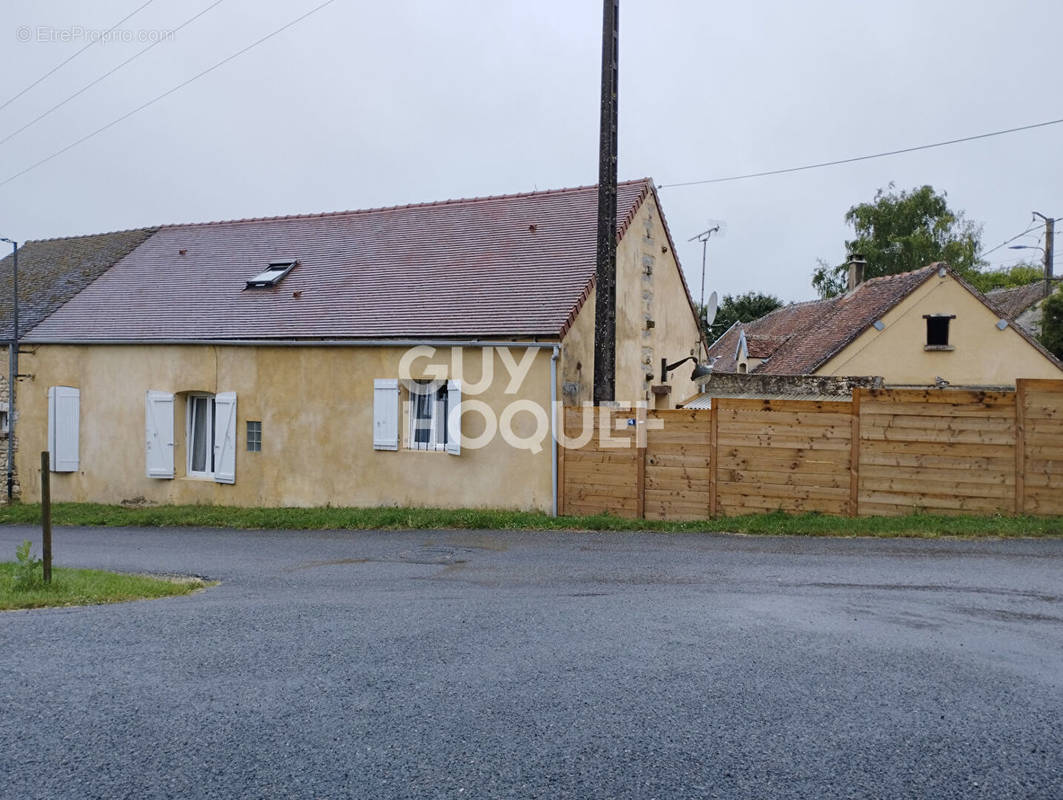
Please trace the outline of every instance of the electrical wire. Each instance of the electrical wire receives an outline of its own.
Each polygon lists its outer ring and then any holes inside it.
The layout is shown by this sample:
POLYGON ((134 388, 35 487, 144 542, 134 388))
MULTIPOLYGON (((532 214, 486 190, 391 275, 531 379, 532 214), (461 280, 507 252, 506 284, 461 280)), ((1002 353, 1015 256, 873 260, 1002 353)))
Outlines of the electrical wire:
POLYGON ((114 24, 100 36, 93 39, 87 44, 3 103, 0 108, 2 110, 56 72, 91 47, 101 41, 105 40, 107 36, 154 1, 148 0, 132 12, 114 24))
POLYGON ((784 174, 846 164, 941 147, 1055 125, 1063 123, 1063 118, 1052 120, 933 143, 872 154, 781 169, 763 171, 731 176, 665 184, 656 188, 663 189, 729 182, 784 174))
POLYGON ((0 188, 31 171, 138 113, 247 52, 337 1, 335 0, 326 0, 305 13, 200 72, 102 126, 36 162, 0 181, 0 188))
POLYGON ((1038 224, 1030 227, 1018 234, 1010 238, 990 249, 982 252, 976 256, 976 260, 988 255, 998 250, 1016 240, 1024 236, 1041 227, 1043 227, 1039 224, 1038 224))
MULTIPOLYGON (((166 40, 166 38, 159 38, 110 70, 84 86, 66 98, 37 116, 2 139, 0 139, 1 146, 19 134, 51 114, 58 109, 115 73, 166 40)), ((168 31, 171 36, 196 20, 223 2, 225 0, 216 0, 212 4, 188 19, 176 27, 168 31)))

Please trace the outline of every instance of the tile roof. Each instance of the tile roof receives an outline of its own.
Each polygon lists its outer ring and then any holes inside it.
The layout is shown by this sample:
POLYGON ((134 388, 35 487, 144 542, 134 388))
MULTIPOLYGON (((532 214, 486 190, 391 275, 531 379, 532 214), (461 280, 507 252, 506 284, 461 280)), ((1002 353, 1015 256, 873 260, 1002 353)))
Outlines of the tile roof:
POLYGON ((996 309, 1004 319, 1014 320, 1030 307, 1044 298, 1044 280, 1022 286, 992 290, 984 294, 992 307, 996 309))
POLYGON ((710 350, 710 354, 721 357, 714 367, 714 372, 733 372, 737 368, 734 359, 739 334, 744 328, 751 357, 766 358, 752 371, 763 374, 792 375, 810 374, 855 339, 875 321, 934 274, 942 264, 936 263, 911 272, 869 279, 847 294, 838 297, 783 306, 755 321, 732 327, 710 350), (754 350, 765 355, 754 356, 754 350))
MULTIPOLYGON (((155 229, 145 228, 103 234, 24 242, 18 251, 19 289, 19 331, 21 337, 94 281, 115 263, 149 238, 155 229)), ((13 331, 12 285, 12 256, 9 252, 0 262, 0 338, 10 339, 13 331)))
MULTIPOLYGON (((311 338, 557 336, 563 334, 591 288, 595 270, 597 187, 587 187, 327 214, 163 226, 35 330, 31 341, 311 338), (275 288, 245 289, 246 281, 278 257, 298 258, 298 265, 275 288)), ((618 239, 654 187, 650 179, 618 184, 618 239)))

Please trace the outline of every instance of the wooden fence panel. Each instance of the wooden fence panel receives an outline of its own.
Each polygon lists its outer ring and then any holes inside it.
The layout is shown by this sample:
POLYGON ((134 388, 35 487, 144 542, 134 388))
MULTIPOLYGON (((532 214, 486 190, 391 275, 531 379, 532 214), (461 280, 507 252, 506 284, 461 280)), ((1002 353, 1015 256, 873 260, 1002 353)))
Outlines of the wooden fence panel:
POLYGON ((1021 461, 1023 474, 1021 502, 1017 510, 1033 514, 1063 514, 1063 381, 1037 380, 1019 380, 1017 398, 1020 403, 1023 434, 1021 461))
POLYGON ((626 421, 633 413, 604 411, 606 421, 614 423, 607 429, 607 436, 602 436, 603 409, 595 408, 592 413, 585 416, 582 408, 566 408, 564 415, 564 429, 566 438, 559 447, 563 478, 561 510, 566 515, 593 515, 607 512, 614 515, 633 518, 640 516, 641 496, 639 489, 639 463, 643 453, 635 445, 635 428, 626 425, 626 421), (565 448, 565 442, 577 440, 584 434, 587 422, 593 426, 593 434, 587 443, 575 448, 565 448), (618 420, 622 427, 615 427, 618 420))
POLYGON ((843 515, 850 513, 850 492, 852 442, 851 403, 845 402, 717 399, 718 428, 717 441, 716 507, 719 513, 731 515, 775 510, 794 511, 813 511, 843 515))
MULTIPOLYGON (((610 513, 622 516, 677 520, 775 510, 868 516, 905 514, 917 510, 935 513, 1002 513, 1063 514, 1063 381, 1019 380, 1015 393, 956 390, 858 390, 851 402, 717 399, 712 410, 611 412, 610 443, 601 437, 602 412, 597 409, 587 418, 595 433, 588 442, 559 450, 562 514, 610 513)), ((563 426, 569 440, 580 435, 584 417, 581 409, 566 409, 563 426)))
POLYGON ((1011 513, 1015 504, 1016 464, 1016 406, 1014 393, 932 389, 924 390, 867 390, 860 397, 860 475, 858 499, 861 515, 898 515, 920 510, 935 513, 1011 513))
POLYGON ((644 514, 646 518, 676 520, 703 519, 711 515, 710 479, 711 469, 711 412, 707 410, 670 410, 666 411, 650 411, 647 416, 645 467, 645 491, 644 514))

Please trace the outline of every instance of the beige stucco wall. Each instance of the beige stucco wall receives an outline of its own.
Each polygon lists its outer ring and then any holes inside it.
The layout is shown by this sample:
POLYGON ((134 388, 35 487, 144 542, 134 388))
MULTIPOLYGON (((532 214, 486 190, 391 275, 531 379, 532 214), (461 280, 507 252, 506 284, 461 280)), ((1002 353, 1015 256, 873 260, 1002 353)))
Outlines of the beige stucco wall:
MULTIPOLYGON (((673 362, 689 355, 700 355, 698 326, 681 280, 678 263, 670 245, 658 207, 652 196, 646 199, 617 246, 617 337, 615 398, 623 402, 647 400, 654 404, 649 387, 660 383, 660 359, 665 358, 673 362)), ((577 386, 577 392, 565 392, 564 401, 570 405, 593 400, 595 295, 592 291, 564 340, 561 361, 561 382, 570 388, 577 386)), ((688 362, 669 375, 670 394, 664 407, 670 408, 696 393, 696 386, 688 379, 694 365, 688 362)))
POLYGON ((814 373, 821 375, 880 375, 889 384, 933 384, 938 375, 953 384, 978 385, 1014 385, 1016 378, 1061 378, 1061 372, 1050 360, 1009 327, 1002 331, 995 327, 1000 318, 950 275, 943 277, 936 275, 881 318, 885 326, 881 332, 870 328, 814 373), (946 351, 926 351, 926 315, 956 315, 949 325, 949 343, 954 349, 946 351))
MULTIPOLYGON (((15 462, 23 477, 24 498, 35 502, 40 496, 38 453, 47 447, 47 389, 53 385, 75 386, 81 391, 79 472, 52 474, 53 500, 113 503, 142 499, 154 503, 254 506, 378 506, 484 507, 549 510, 552 502, 549 432, 539 453, 512 447, 499 434, 482 450, 464 446, 459 457, 440 452, 373 450, 373 379, 399 377, 399 362, 406 348, 177 346, 81 346, 37 345, 22 354, 21 372, 34 376, 20 384, 19 438, 22 446, 15 462), (237 396, 236 482, 233 486, 185 476, 186 402, 180 392, 235 392, 237 396), (145 392, 150 389, 175 392, 175 479, 152 479, 145 476, 145 392), (262 452, 246 451, 246 420, 262 421, 262 452)), ((495 350, 464 349, 463 383, 468 388, 483 376, 482 353, 488 353, 494 376, 482 393, 463 392, 463 400, 480 399, 498 416, 510 401, 526 398, 549 410, 550 349, 537 350, 526 378, 508 395, 509 373, 495 350)), ((415 361, 410 375, 426 378, 429 365, 451 366, 451 348, 439 348, 434 358, 415 361)), ((531 414, 523 411, 512 418, 511 428, 517 437, 532 437, 538 424, 531 414)), ((463 417, 462 432, 466 440, 483 432, 483 417, 471 412, 463 417)), ((519 362, 525 350, 511 351, 519 362)))
MULTIPOLYGON (((0 408, 7 409, 9 401, 8 380, 8 348, 4 347, 0 349, 0 408)), ((8 434, 0 430, 0 503, 7 503, 6 481, 7 463, 8 434)), ((13 495, 16 500, 20 497, 21 489, 16 471, 13 475, 13 495)), ((18 441, 17 437, 14 443, 17 452, 18 441)))

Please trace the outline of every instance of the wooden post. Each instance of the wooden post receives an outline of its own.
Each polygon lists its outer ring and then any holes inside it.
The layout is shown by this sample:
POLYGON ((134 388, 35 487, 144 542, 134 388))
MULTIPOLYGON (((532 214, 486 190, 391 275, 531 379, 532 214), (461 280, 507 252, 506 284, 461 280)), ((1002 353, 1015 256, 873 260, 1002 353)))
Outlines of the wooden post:
POLYGON ((1015 493, 1014 504, 1015 514, 1024 514, 1025 506, 1025 407, 1027 387, 1025 379, 1016 379, 1015 409, 1015 474, 1014 489, 1015 493))
POLYGON ((645 406, 639 404, 636 408, 636 426, 635 433, 636 455, 636 508, 637 518, 645 519, 645 485, 646 459, 648 439, 647 410, 645 406))
POLYGON ((849 517, 859 517, 859 472, 860 450, 860 411, 861 389, 857 386, 852 392, 851 425, 850 480, 849 517))
POLYGON ((718 512, 717 491, 718 449, 718 398, 712 398, 710 410, 710 438, 709 473, 709 512, 711 517, 716 517, 718 512))
POLYGON ((52 575, 52 541, 51 518, 50 471, 49 452, 44 450, 41 454, 41 507, 43 576, 46 583, 50 583, 52 575))

